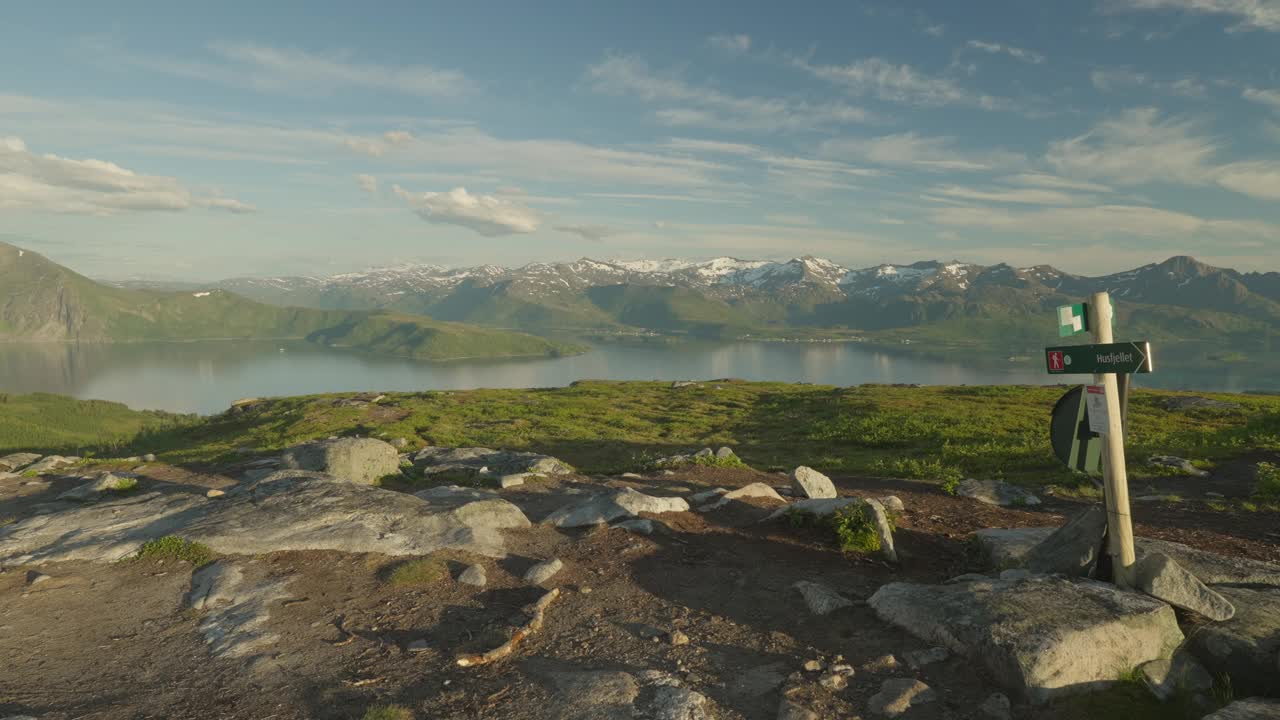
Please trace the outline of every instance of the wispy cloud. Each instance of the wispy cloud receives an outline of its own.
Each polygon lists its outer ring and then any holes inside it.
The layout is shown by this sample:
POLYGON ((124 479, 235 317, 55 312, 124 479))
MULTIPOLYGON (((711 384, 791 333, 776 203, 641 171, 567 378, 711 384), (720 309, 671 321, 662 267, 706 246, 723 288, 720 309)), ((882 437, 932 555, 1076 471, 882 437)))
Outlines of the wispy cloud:
POLYGON ((750 50, 752 44, 752 40, 750 36, 746 34, 716 34, 708 38, 708 43, 715 48, 733 54, 739 54, 744 53, 750 50))
POLYGON ((1107 0, 1104 7, 1112 11, 1130 11, 1153 10, 1178 11, 1196 14, 1215 15, 1225 16, 1236 23, 1228 27, 1228 31, 1259 30, 1274 32, 1280 32, 1280 4, 1273 0, 1107 0))
POLYGON ((633 56, 609 55, 603 60, 590 66, 587 72, 593 89, 601 93, 632 97, 648 102, 666 103, 673 106, 656 110, 655 119, 670 126, 697 126, 717 128, 770 131, 807 129, 867 122, 872 119, 871 114, 861 108, 838 102, 813 103, 801 100, 755 96, 739 96, 711 88, 693 85, 674 73, 660 74, 652 71, 644 61, 633 56))
POLYGON ((1017 166, 1025 162, 1024 156, 1006 151, 973 151, 961 149, 953 137, 929 137, 910 132, 872 138, 858 139, 848 138, 825 141, 820 148, 824 156, 858 160, 880 165, 910 167, 935 171, 982 171, 1017 166))
POLYGON ((356 177, 356 181, 359 187, 364 191, 370 193, 376 193, 378 189, 378 181, 376 177, 368 174, 358 174, 356 177))
POLYGON ((1263 104, 1268 106, 1280 112, 1280 89, 1262 89, 1249 87, 1244 89, 1242 93, 1242 97, 1253 102, 1263 104))
POLYGON ((971 40, 965 45, 969 48, 978 50, 992 54, 1005 54, 1016 59, 1033 64, 1041 64, 1047 59, 1043 54, 1033 51, 1017 47, 996 43, 977 40, 971 40))
POLYGON ((1102 184, 1065 178, 1046 173, 1034 172, 1027 172, 1004 177, 1003 181, 1011 184, 1069 190, 1077 190, 1089 192, 1110 192, 1111 188, 1102 184))
POLYGON ((1129 92, 1136 88, 1141 88, 1176 96, 1201 99, 1207 96, 1207 85, 1195 76, 1189 76, 1173 80, 1160 80, 1128 68, 1098 68, 1089 75, 1094 88, 1104 92, 1129 92))
POLYGON ((1082 236, 1096 238, 1126 236, 1165 240, 1199 238, 1236 242, 1252 242, 1274 236, 1280 227, 1261 222, 1209 219, 1187 213, 1142 206, 1101 205, 1085 207, 1052 208, 1030 211, 1017 211, 987 207, 946 207, 933 210, 931 218, 937 224, 955 227, 967 227, 1040 236, 1073 238, 1082 236))
POLYGON ((965 88, 948 77, 932 75, 906 64, 895 63, 881 58, 870 58, 859 60, 847 65, 823 65, 797 58, 792 61, 795 66, 836 85, 853 95, 871 95, 887 101, 920 106, 964 105, 993 110, 1011 108, 1011 102, 965 88))
POLYGON ((601 242, 607 237, 616 234, 617 231, 607 225, 595 224, 562 224, 554 226, 555 230, 577 236, 585 240, 596 242, 601 242))
POLYGON ((1001 203, 1049 205, 1076 205, 1082 200, 1078 197, 1064 191, 1032 188, 1010 188, 980 189, 954 185, 932 188, 931 192, 948 197, 979 201, 1001 203))
POLYGON ((471 194, 461 186, 447 192, 412 193, 395 184, 392 189, 395 194, 407 202, 420 217, 428 222, 464 226, 486 237, 493 237, 536 232, 541 222, 541 217, 537 211, 515 202, 489 195, 471 194))

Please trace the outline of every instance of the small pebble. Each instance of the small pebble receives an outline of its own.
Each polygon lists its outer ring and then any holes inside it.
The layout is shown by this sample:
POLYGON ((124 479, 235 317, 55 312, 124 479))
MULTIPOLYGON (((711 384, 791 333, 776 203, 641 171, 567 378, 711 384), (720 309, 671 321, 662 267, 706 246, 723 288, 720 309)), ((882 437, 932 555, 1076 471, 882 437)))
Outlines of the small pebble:
POLYGON ((848 685, 848 679, 843 675, 832 673, 826 673, 819 680, 819 684, 828 689, 836 691, 844 690, 848 685))
POLYGON ((822 660, 815 659, 804 662, 803 669, 808 672, 820 672, 825 669, 825 664, 822 660))
POLYGON ((422 652, 429 649, 429 644, 424 640, 414 640, 407 647, 408 652, 413 653, 422 652))
POLYGON ((690 643, 690 639, 686 634, 679 630, 673 630, 669 635, 669 641, 672 646, 682 646, 690 643))

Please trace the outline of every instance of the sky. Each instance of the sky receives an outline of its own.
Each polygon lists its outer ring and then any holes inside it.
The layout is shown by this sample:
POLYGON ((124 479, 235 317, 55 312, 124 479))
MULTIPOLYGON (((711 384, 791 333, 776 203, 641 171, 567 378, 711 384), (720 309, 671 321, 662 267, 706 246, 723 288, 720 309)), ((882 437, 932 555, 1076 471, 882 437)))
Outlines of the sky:
POLYGON ((11 3, 0 29, 0 239, 35 250, 94 277, 206 280, 245 275, 327 274, 406 263, 513 265, 580 258, 787 258, 812 254, 854 267, 929 259, 1053 266, 1079 273, 1107 273, 1182 254, 1242 270, 1280 270, 1280 0, 1116 0, 867 2, 424 2, 120 2, 11 3))

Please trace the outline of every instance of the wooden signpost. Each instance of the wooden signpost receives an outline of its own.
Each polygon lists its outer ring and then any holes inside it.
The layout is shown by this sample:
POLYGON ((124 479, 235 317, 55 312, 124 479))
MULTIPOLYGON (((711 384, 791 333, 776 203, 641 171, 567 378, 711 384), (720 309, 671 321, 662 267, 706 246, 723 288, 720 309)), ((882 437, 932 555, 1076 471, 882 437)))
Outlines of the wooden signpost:
POLYGON ((1060 414, 1068 417, 1080 436, 1074 447, 1076 453, 1067 453, 1068 466, 1087 471, 1090 467, 1088 450, 1093 434, 1099 440, 1105 500, 1107 510, 1109 547, 1116 584, 1130 586, 1130 570, 1136 560, 1128 490, 1124 443, 1124 401, 1129 373, 1153 371, 1149 343, 1115 343, 1113 336, 1113 309, 1108 292, 1092 294, 1089 304, 1061 307, 1058 313, 1060 336, 1066 336, 1087 331, 1092 333, 1095 344, 1046 348, 1046 369, 1051 374, 1094 374, 1094 382, 1074 396, 1070 393, 1059 402, 1060 414), (1064 406, 1070 397, 1070 406, 1064 406))

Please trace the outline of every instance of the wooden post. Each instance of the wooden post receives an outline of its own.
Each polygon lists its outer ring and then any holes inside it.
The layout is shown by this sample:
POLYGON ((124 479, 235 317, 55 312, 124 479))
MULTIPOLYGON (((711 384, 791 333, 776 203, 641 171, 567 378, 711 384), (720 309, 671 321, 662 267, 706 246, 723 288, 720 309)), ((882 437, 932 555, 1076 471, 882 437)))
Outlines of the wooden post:
MULTIPOLYGON (((1116 373, 1094 374, 1094 383, 1103 386, 1108 410, 1108 431, 1103 437, 1102 456, 1105 499, 1108 515, 1108 534, 1115 580, 1118 585, 1130 586, 1130 570, 1136 559, 1134 545, 1124 448, 1124 432, 1119 385, 1116 373)), ((1099 344, 1114 343, 1112 324, 1113 309, 1107 291, 1092 294, 1090 302, 1090 325, 1095 342, 1099 344)))

